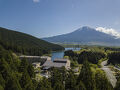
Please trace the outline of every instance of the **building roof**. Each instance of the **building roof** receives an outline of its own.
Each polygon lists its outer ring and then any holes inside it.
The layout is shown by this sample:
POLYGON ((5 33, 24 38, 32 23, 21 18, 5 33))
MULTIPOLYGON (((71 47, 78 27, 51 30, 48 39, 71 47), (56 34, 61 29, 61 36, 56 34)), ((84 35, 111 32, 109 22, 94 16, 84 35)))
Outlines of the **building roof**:
POLYGON ((47 56, 41 56, 42 59, 51 60, 51 57, 47 56))
POLYGON ((44 66, 49 67, 53 65, 53 62, 49 60, 48 60, 41 66, 44 66))
POLYGON ((53 61, 67 61, 69 59, 56 59, 53 61))
POLYGON ((49 60, 51 60, 51 57, 47 56, 30 56, 22 55, 18 57, 23 58, 37 58, 40 59, 38 58, 49 60))
POLYGON ((59 63, 50 61, 47 60, 43 65, 43 67, 61 67, 66 65, 66 63, 61 63, 57 62, 59 63))
POLYGON ((40 58, 40 56, 29 56, 28 56, 23 55, 18 57, 22 58, 40 58))
POLYGON ((40 64, 40 62, 33 62, 35 63, 31 63, 34 64, 40 64))

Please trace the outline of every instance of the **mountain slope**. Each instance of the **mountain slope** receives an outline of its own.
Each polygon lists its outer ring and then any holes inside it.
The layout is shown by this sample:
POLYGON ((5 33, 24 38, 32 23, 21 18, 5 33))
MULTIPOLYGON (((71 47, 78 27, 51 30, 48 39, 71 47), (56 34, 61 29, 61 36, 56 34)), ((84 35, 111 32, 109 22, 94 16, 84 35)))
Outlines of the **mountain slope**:
POLYGON ((101 32, 89 27, 83 27, 73 32, 66 34, 56 36, 45 38, 42 39, 50 42, 54 42, 67 43, 78 43, 83 44, 98 45, 120 45, 120 39, 116 39, 115 37, 105 33, 101 32))
POLYGON ((9 30, 4 28, 0 28, 0 44, 5 48, 9 50, 14 50, 12 51, 18 52, 23 54, 34 55, 40 55, 48 53, 50 50, 59 50, 64 49, 64 48, 58 45, 50 43, 45 41, 32 36, 27 34, 15 31, 9 30))

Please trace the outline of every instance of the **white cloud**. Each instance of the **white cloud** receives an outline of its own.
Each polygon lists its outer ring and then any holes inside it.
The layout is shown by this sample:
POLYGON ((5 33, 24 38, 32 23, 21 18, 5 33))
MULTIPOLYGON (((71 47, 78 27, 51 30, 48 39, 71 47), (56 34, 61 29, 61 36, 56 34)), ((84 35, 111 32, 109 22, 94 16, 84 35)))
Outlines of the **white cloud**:
POLYGON ((116 39, 120 38, 120 33, 118 32, 114 29, 110 28, 111 29, 101 27, 97 27, 96 30, 102 32, 103 32, 110 35, 115 36, 116 39))
POLYGON ((33 0, 33 2, 37 3, 41 1, 39 0, 33 0))

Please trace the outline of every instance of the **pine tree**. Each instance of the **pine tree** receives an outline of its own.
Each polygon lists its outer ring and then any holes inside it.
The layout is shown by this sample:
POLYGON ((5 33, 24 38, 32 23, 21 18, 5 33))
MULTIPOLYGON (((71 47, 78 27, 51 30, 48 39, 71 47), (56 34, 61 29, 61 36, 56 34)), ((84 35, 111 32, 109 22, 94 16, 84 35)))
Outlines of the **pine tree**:
POLYGON ((53 90, 65 90, 64 85, 59 82, 55 83, 55 84, 53 88, 53 90))
POLYGON ((11 74, 10 70, 11 72, 10 68, 8 64, 5 60, 6 59, 1 58, 3 59, 0 59, 0 72, 2 75, 2 76, 7 83, 7 79, 8 81, 10 77, 10 72, 11 74))
POLYGON ((49 79, 43 78, 38 84, 38 85, 36 89, 37 90, 52 90, 51 83, 47 80, 49 79))
POLYGON ((120 90, 120 79, 119 77, 116 85, 115 90, 120 90))
POLYGON ((11 76, 6 85, 5 90, 22 90, 20 85, 18 81, 15 77, 16 76, 11 76))
MULTIPOLYGON (((0 75, 0 84, 4 89, 5 85, 5 80, 3 78, 1 72, 0 75)), ((0 88, 0 90, 1 90, 1 89, 0 88)))
MULTIPOLYGON (((76 88, 73 90, 87 90, 85 86, 82 82, 81 80, 77 86, 73 86, 76 88)), ((88 88, 88 90, 89 90, 89 89, 88 88)))
POLYGON ((26 70, 23 72, 22 78, 21 76, 20 84, 23 89, 24 90, 34 90, 34 87, 31 79, 29 75, 26 70))
POLYGON ((4 89, 2 85, 0 85, 0 90, 4 90, 4 89))
POLYGON ((95 82, 92 71, 91 70, 89 62, 86 60, 85 60, 82 67, 80 74, 78 78, 77 84, 79 84, 80 81, 82 81, 86 87, 86 89, 91 90, 95 90, 96 89, 95 85, 96 86, 95 82))
POLYGON ((63 84, 63 75, 62 74, 58 69, 54 68, 53 68, 51 72, 51 78, 50 79, 52 84, 52 88, 55 84, 55 83, 59 82, 63 84))
POLYGON ((73 73, 74 72, 69 72, 69 73, 66 80, 65 84, 65 88, 70 90, 74 90, 76 85, 76 79, 73 73))
POLYGON ((30 78, 34 78, 35 77, 34 68, 31 64, 29 64, 27 70, 30 77, 30 78))
POLYGON ((109 81, 108 80, 105 75, 105 73, 98 71, 97 71, 95 75, 96 87, 97 90, 113 90, 113 88, 109 81))
POLYGON ((21 59, 21 64, 19 68, 19 71, 22 72, 26 71, 28 67, 28 63, 26 59, 22 60, 21 59))

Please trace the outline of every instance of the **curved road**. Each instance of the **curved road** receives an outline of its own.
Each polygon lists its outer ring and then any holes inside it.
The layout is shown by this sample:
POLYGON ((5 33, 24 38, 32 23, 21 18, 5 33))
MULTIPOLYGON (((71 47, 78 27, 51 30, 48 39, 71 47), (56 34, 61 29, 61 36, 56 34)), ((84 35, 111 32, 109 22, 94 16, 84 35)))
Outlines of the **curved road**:
POLYGON ((104 73, 105 72, 107 77, 111 84, 112 84, 113 88, 116 86, 117 79, 116 78, 113 74, 109 67, 105 65, 107 65, 107 61, 108 60, 104 61, 101 63, 102 69, 103 71, 104 69, 104 73))

